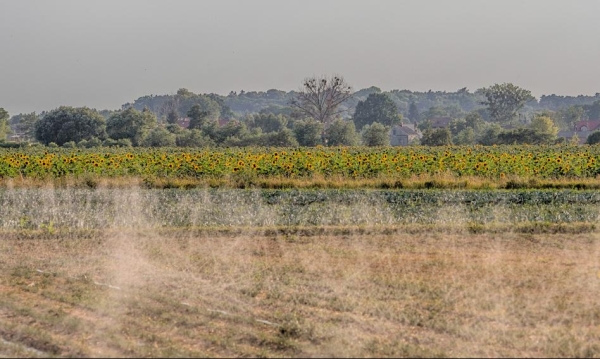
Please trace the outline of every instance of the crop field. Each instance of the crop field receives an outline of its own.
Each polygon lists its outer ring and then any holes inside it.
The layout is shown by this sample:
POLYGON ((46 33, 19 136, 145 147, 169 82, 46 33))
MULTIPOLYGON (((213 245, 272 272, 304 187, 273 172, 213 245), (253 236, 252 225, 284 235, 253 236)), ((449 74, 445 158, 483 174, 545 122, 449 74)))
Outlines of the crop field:
POLYGON ((388 188, 430 186, 501 188, 521 187, 576 186, 584 188, 598 188, 600 146, 497 146, 490 147, 474 146, 456 147, 353 148, 272 148, 185 150, 177 149, 105 148, 89 150, 36 148, 0 150, 0 179, 6 180, 27 181, 70 178, 91 181, 99 179, 137 178, 150 184, 172 181, 172 186, 230 186, 289 187, 314 186, 343 187, 373 187, 388 188))
POLYGON ((596 169, 597 147, 504 147, 381 149, 297 149, 209 150, 200 151, 119 149, 86 150, 40 149, 0 152, 0 357, 161 357, 188 356, 314 357, 319 356, 404 357, 524 356, 567 357, 600 357, 600 192, 596 169))

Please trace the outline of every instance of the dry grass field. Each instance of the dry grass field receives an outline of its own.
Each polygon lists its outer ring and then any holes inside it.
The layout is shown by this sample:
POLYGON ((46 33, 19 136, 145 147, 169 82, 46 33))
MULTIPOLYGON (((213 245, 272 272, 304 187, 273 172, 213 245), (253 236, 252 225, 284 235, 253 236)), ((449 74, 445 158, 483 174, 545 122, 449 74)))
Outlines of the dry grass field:
POLYGON ((111 230, 78 236, 4 234, 0 243, 0 356, 38 357, 57 356, 147 356, 249 356, 253 357, 392 356, 396 357, 443 356, 540 356, 559 357, 600 356, 600 234, 591 232, 575 234, 473 233, 418 232, 370 233, 358 232, 286 234, 268 231, 263 234, 209 234, 189 231, 169 232, 125 230, 111 230))

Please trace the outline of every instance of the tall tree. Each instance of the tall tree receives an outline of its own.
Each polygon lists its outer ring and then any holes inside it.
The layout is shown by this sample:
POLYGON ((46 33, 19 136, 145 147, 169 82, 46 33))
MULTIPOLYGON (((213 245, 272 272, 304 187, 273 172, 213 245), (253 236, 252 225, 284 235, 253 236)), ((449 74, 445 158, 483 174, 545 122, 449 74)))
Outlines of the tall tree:
POLYGON ((292 100, 291 105, 304 115, 312 118, 322 123, 326 129, 334 118, 342 112, 339 108, 342 103, 352 97, 352 89, 341 76, 334 76, 330 78, 323 76, 321 77, 313 77, 305 79, 302 87, 292 100))
POLYGON ((16 127, 17 133, 21 138, 22 140, 29 141, 35 138, 35 128, 36 124, 40 117, 34 112, 27 114, 20 114, 19 120, 15 127, 16 127))
POLYGON ((353 119, 357 129, 360 130, 365 126, 377 122, 386 126, 391 126, 402 123, 401 116, 398 112, 398 108, 388 95, 384 93, 371 93, 365 101, 360 101, 356 107, 353 119))
POLYGON ((191 108, 187 113, 187 115, 190 120, 188 129, 201 129, 206 122, 209 114, 207 111, 203 111, 199 104, 194 104, 191 108))
POLYGON ((408 116, 410 120, 414 123, 418 122, 420 118, 420 114, 418 109, 417 106, 413 100, 411 103, 410 103, 408 116))
POLYGON ((10 131, 10 127, 9 122, 10 117, 8 113, 4 108, 0 108, 0 141, 4 141, 10 131))
POLYGON ((500 123, 509 123, 515 120, 517 113, 525 104, 527 102, 535 99, 532 95, 530 91, 519 87, 511 83, 506 83, 502 84, 496 84, 490 87, 482 89, 482 92, 486 99, 480 103, 486 105, 492 121, 500 123))
POLYGON ((38 121, 36 125, 35 135, 37 140, 47 145, 52 142, 61 145, 70 141, 79 142, 84 139, 89 140, 94 137, 101 139, 106 138, 106 120, 97 111, 86 107, 77 108, 62 106, 57 109, 51 111, 38 121))
POLYGON ((170 110, 169 111, 167 115, 167 123, 172 124, 176 124, 179 118, 179 115, 177 109, 174 108, 170 110))
POLYGON ((157 126, 157 119, 155 115, 148 110, 139 111, 132 107, 128 108, 128 109, 112 115, 107 121, 107 132, 110 138, 117 140, 122 139, 130 139, 134 146, 141 146, 151 130, 157 126))

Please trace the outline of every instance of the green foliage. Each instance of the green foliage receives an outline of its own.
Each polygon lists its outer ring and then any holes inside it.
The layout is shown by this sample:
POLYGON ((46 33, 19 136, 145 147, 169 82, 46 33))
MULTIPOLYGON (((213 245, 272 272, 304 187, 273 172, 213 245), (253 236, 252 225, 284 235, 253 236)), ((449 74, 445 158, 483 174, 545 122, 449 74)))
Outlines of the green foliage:
POLYGON ((389 127, 397 124, 401 124, 402 119, 398 112, 398 108, 388 95, 383 93, 374 93, 369 95, 365 101, 360 101, 356 107, 353 118, 356 128, 360 131, 365 126, 376 122, 389 127))
POLYGON ((413 123, 419 122, 420 120, 420 113, 416 104, 413 100, 410 104, 409 108, 408 117, 413 123))
POLYGON ((249 128, 260 128, 262 132, 266 133, 280 131, 287 126, 288 122, 288 118, 283 115, 277 115, 270 113, 264 112, 260 112, 262 113, 247 116, 245 123, 246 122, 249 128))
POLYGON ((26 141, 30 141, 35 139, 35 130, 36 124, 39 120, 39 116, 34 112, 27 114, 22 114, 18 115, 18 118, 15 124, 16 131, 18 135, 20 135, 22 140, 26 141))
POLYGON ((429 129, 424 132, 421 141, 421 145, 432 146, 444 146, 452 144, 452 135, 449 129, 444 128, 442 129, 429 129))
POLYGON ((144 140, 143 145, 147 147, 174 147, 176 144, 176 136, 164 128, 160 127, 156 127, 158 128, 153 129, 144 140))
POLYGON ((109 137, 116 140, 123 139, 130 139, 134 146, 140 146, 148 134, 157 124, 157 119, 155 115, 147 109, 141 112, 131 107, 123 111, 113 114, 107 121, 107 132, 109 137))
POLYGON ((146 108, 155 114, 158 118, 169 117, 169 113, 175 110, 177 114, 185 114, 190 110, 193 105, 198 104, 203 112, 208 112, 208 119, 217 121, 220 117, 228 118, 231 114, 231 110, 223 103, 223 98, 217 95, 211 94, 206 95, 196 94, 184 88, 178 90, 176 95, 143 96, 131 103, 124 104, 122 108, 127 108, 132 107, 140 111, 146 108))
POLYGON ((194 104, 191 108, 187 113, 188 118, 190 119, 188 129, 199 129, 203 128, 208 120, 210 113, 201 109, 203 108, 198 104, 194 104))
POLYGON ((530 128, 520 128, 516 129, 502 132, 498 134, 497 141, 498 144, 514 145, 525 144, 549 144, 553 142, 556 136, 552 137, 549 133, 539 133, 534 130, 530 128))
POLYGON ((551 141, 555 140, 557 135, 560 129, 555 125, 553 120, 548 116, 543 114, 535 115, 529 127, 537 133, 540 134, 547 135, 550 140, 551 141))
POLYGON ((87 143, 87 146, 90 148, 98 147, 102 147, 103 141, 96 137, 92 137, 87 143))
POLYGON ((473 145, 476 143, 476 139, 475 132, 472 128, 468 127, 462 130, 453 138, 452 143, 458 145, 473 145))
POLYGON ((523 89, 510 83, 506 83, 502 84, 496 84, 490 87, 482 89, 482 92, 487 100, 480 102, 487 107, 492 121, 500 123, 511 123, 516 117, 517 112, 524 106, 526 102, 530 101, 535 99, 529 90, 523 89))
POLYGON ((600 100, 596 100, 593 104, 589 105, 585 105, 582 107, 586 110, 587 118, 592 119, 600 119, 600 100))
POLYGON ((176 109, 172 109, 168 112, 167 117, 167 123, 172 124, 176 124, 179 118, 179 115, 177 110, 176 109))
POLYGON ((332 146, 357 146, 360 142, 360 138, 357 132, 353 121, 345 120, 337 118, 339 119, 334 120, 327 130, 326 135, 327 145, 332 146))
POLYGON ((363 127, 362 136, 363 145, 371 147, 376 146, 388 146, 390 142, 389 128, 377 122, 371 124, 363 127))
POLYGON ((37 140, 45 144, 53 142, 60 145, 70 141, 80 142, 83 139, 89 139, 93 137, 106 138, 106 120, 96 111, 86 107, 76 108, 63 106, 50 112, 37 122, 35 132, 37 140))
POLYGON ((204 125, 202 129, 203 133, 209 136, 217 145, 231 146, 225 143, 227 139, 241 140, 248 136, 249 132, 245 124, 237 120, 230 120, 223 127, 219 127, 215 122, 210 122, 204 125))
POLYGON ((289 128, 285 128, 280 131, 276 132, 272 132, 265 135, 264 136, 261 144, 264 146, 277 147, 297 147, 299 144, 293 132, 289 128))
POLYGON ((478 143, 483 145, 490 146, 498 142, 498 134, 502 133, 502 129, 499 124, 493 123, 494 124, 489 124, 483 128, 482 132, 479 138, 478 143))
POLYGON ((589 135, 586 140, 586 144, 592 145, 600 143, 600 131, 595 131, 589 135))
POLYGON ((322 144, 323 124, 311 118, 312 119, 299 120, 294 122, 294 131, 295 137, 300 146, 313 147, 322 144))
POLYGON ((214 142, 207 136, 204 135, 201 131, 196 129, 190 130, 185 130, 180 133, 176 135, 176 145, 179 147, 210 147, 214 146, 214 142))
POLYGON ((7 135, 10 131, 9 120, 10 117, 8 113, 4 108, 0 108, 0 141, 2 141, 6 140, 7 135))

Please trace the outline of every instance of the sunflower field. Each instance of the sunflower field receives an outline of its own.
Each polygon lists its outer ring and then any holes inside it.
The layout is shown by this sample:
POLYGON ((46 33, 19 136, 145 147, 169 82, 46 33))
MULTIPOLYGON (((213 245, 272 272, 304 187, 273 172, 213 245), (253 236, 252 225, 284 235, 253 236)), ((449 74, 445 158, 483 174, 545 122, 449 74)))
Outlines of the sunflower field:
POLYGON ((594 178, 600 174, 600 146, 452 146, 448 147, 397 147, 375 148, 359 147, 273 148, 199 149, 188 150, 164 148, 160 149, 136 148, 64 149, 37 148, 0 150, 0 178, 59 178, 65 176, 96 175, 104 177, 143 176, 204 178, 203 177, 221 178, 237 174, 260 177, 279 177, 302 178, 318 175, 322 177, 335 176, 350 178, 371 178, 382 177, 407 178, 411 176, 447 174, 457 177, 479 177, 491 179, 501 179, 507 176, 544 179, 569 178, 594 178))

